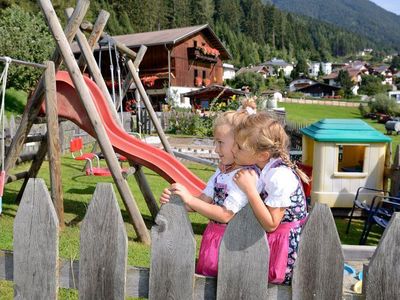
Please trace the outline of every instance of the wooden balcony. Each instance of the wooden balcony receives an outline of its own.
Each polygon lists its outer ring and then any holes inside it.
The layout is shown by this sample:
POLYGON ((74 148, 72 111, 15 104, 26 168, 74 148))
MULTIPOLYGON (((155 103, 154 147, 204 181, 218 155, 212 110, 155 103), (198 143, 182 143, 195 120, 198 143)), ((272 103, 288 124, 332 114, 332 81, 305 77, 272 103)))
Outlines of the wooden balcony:
POLYGON ((216 56, 210 55, 206 55, 201 52, 198 48, 192 47, 191 48, 187 48, 188 54, 188 59, 191 60, 196 60, 204 62, 213 63, 217 63, 218 60, 216 56))

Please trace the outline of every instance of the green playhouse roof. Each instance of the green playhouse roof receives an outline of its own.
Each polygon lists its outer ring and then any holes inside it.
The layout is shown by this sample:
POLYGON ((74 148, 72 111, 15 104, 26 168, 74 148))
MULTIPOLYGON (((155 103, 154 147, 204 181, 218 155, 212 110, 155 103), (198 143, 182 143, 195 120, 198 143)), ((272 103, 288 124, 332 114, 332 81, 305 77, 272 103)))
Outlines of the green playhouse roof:
POLYGON ((358 142, 356 143, 365 142, 371 143, 386 142, 391 142, 391 139, 373 128, 363 121, 358 119, 323 119, 315 123, 314 123, 307 127, 301 129, 301 132, 305 135, 319 142, 340 142, 351 143, 358 142))

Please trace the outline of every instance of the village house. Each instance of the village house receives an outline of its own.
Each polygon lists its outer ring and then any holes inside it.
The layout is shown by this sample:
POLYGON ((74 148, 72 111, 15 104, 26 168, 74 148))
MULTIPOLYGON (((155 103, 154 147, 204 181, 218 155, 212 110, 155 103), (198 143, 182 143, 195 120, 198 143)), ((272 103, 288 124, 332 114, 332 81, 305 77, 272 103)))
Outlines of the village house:
POLYGON ((338 81, 339 72, 342 70, 347 71, 354 85, 352 88, 352 92, 355 96, 356 95, 358 94, 358 90, 360 87, 362 79, 361 76, 365 74, 369 74, 368 70, 365 65, 365 63, 358 61, 357 61, 350 64, 346 64, 340 68, 335 69, 332 73, 323 77, 324 83, 329 84, 327 85, 333 86, 340 87, 340 83, 338 81))
POLYGON ((277 76, 282 69, 285 77, 289 78, 294 68, 293 64, 291 64, 287 62, 282 59, 273 58, 272 60, 262 63, 261 65, 265 66, 268 70, 268 76, 277 76))
POLYGON ((384 84, 393 85, 393 75, 391 71, 388 66, 384 65, 380 65, 378 66, 372 67, 371 66, 369 71, 372 75, 376 75, 381 77, 382 79, 383 77, 382 84, 384 84))
POLYGON ((328 62, 311 62, 309 63, 308 64, 308 72, 309 76, 314 77, 318 77, 320 74, 321 73, 324 75, 329 75, 332 71, 332 63, 328 62))
POLYGON ((226 63, 223 63, 223 81, 233 79, 235 77, 237 68, 234 67, 234 65, 226 63))
POLYGON ((316 83, 316 81, 304 76, 300 78, 298 78, 289 83, 289 90, 290 92, 294 92, 300 89, 311 85, 315 83, 316 83))
POLYGON ((268 70, 265 66, 259 65, 260 66, 255 66, 243 67, 239 69, 236 73, 236 76, 246 73, 257 73, 263 76, 264 79, 266 79, 268 75, 268 70))
MULTIPOLYGON (((166 103, 181 107, 191 108, 189 99, 181 97, 182 94, 213 84, 223 85, 223 61, 231 59, 231 55, 208 24, 156 31, 113 36, 112 39, 123 44, 134 51, 138 51, 141 45, 147 46, 147 50, 139 67, 139 75, 155 110, 161 110, 162 105, 166 103)), ((106 80, 110 81, 110 58, 114 55, 108 55, 108 47, 103 47, 101 68, 103 76, 106 80)), ((95 47, 94 56, 99 59, 99 47, 95 47)), ((80 51, 75 45, 75 53, 80 51)))

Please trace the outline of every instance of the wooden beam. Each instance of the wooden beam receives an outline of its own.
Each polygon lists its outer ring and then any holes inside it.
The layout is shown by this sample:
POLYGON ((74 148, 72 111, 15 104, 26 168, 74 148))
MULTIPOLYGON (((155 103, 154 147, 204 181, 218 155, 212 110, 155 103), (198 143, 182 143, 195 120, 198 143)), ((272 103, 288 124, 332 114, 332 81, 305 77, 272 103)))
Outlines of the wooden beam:
MULTIPOLYGON (((132 50, 127 47, 123 44, 119 42, 114 40, 115 43, 117 48, 120 52, 124 53, 129 57, 134 60, 137 54, 132 50)), ((93 26, 90 22, 86 21, 81 24, 81 29, 84 31, 90 32, 92 31, 94 27, 93 26)), ((110 37, 108 33, 104 32, 101 35, 102 38, 109 37, 110 37)))
MULTIPOLYGON (((44 77, 42 76, 31 98, 29 99, 24 111, 20 124, 14 137, 5 161, 4 168, 7 174, 14 165, 22 150, 26 138, 37 116, 43 101, 44 85, 44 77)), ((89 0, 79 0, 73 15, 69 21, 65 31, 66 36, 69 43, 72 41, 89 7, 89 0)), ((52 60, 55 66, 55 70, 57 70, 61 64, 62 60, 57 49, 55 49, 52 60)))
POLYGON ((44 63, 48 66, 45 72, 45 87, 46 93, 45 98, 47 122, 48 150, 49 164, 50 174, 51 196, 58 219, 60 228, 64 228, 64 215, 63 196, 61 170, 61 150, 59 136, 58 113, 57 108, 56 76, 53 62, 48 61, 44 63))
POLYGON ((98 141, 114 180, 129 214, 135 230, 138 236, 139 240, 146 244, 150 244, 150 236, 133 196, 126 181, 122 175, 121 169, 113 149, 102 121, 91 98, 91 94, 85 83, 71 49, 68 41, 62 30, 61 26, 50 1, 51 0, 40 0, 40 5, 50 29, 60 51, 75 87, 75 88, 81 99, 97 137, 98 141))
MULTIPOLYGON (((89 47, 93 50, 94 47, 100 38, 103 32, 108 20, 110 15, 107 11, 103 10, 101 10, 93 27, 93 29, 87 41, 88 41, 89 47)), ((84 56, 81 54, 78 60, 78 64, 80 68, 81 71, 84 72, 87 66, 85 60, 84 56)))
POLYGON ((148 183, 142 168, 140 165, 135 165, 130 162, 130 165, 134 167, 136 171, 135 171, 134 175, 137 183, 141 191, 154 221, 159 211, 159 208, 156 200, 155 199, 153 194, 148 183))
POLYGON ((159 136, 165 150, 167 152, 173 156, 174 156, 173 151, 160 124, 146 92, 139 77, 137 69, 131 60, 127 60, 127 65, 132 77, 133 77, 134 81, 148 112, 153 123, 159 136))
MULTIPOLYGON (((102 76, 101 71, 98 66, 93 55, 92 50, 84 34, 78 29, 76 34, 76 38, 80 47, 82 54, 87 63, 89 70, 98 86, 102 92, 106 99, 109 109, 113 115, 113 119, 121 126, 122 126, 121 122, 119 118, 111 97, 103 77, 102 76)), ((71 16, 73 12, 73 8, 67 8, 66 11, 67 17, 71 16)))

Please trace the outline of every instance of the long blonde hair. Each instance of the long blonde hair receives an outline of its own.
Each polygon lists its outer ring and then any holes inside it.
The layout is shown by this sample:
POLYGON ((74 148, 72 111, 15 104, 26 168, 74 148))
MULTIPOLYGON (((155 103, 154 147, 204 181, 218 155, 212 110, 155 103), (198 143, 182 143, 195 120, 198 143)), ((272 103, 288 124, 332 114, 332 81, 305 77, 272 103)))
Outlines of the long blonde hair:
POLYGON ((308 183, 310 180, 307 175, 294 164, 290 159, 289 153, 288 151, 290 144, 289 138, 281 124, 275 119, 265 112, 261 112, 256 114, 250 115, 237 125, 234 132, 236 141, 242 148, 258 153, 267 151, 271 158, 280 158, 283 162, 286 165, 294 170, 303 182, 308 183))
POLYGON ((247 111, 242 109, 243 110, 235 111, 227 111, 220 114, 215 118, 213 125, 213 131, 215 134, 215 131, 218 127, 226 125, 231 127, 232 129, 233 130, 243 122, 248 115, 247 111))

